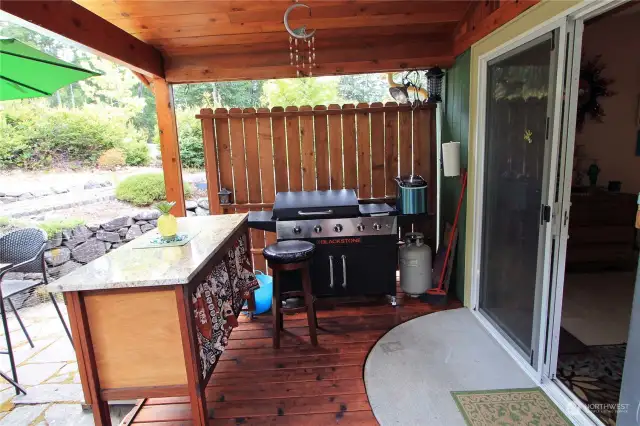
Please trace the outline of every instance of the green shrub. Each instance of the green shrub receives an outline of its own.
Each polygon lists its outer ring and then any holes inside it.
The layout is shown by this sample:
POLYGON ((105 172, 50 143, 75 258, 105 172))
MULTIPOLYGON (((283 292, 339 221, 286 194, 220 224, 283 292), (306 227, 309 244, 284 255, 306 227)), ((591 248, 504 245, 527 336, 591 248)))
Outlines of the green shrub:
POLYGON ((120 148, 124 151, 125 157, 126 165, 133 166, 145 166, 149 164, 151 160, 149 150, 146 143, 142 142, 132 142, 130 143, 121 145, 120 148))
POLYGON ((198 112, 193 109, 185 109, 177 112, 177 118, 181 160, 183 166, 189 168, 204 168, 204 153, 201 123, 195 116, 198 112))
POLYGON ((76 227, 85 223, 85 221, 80 219, 62 219, 60 220, 50 220, 42 222, 36 223, 34 225, 39 228, 43 230, 47 233, 48 237, 51 238, 56 234, 66 229, 72 229, 76 227))
MULTIPOLYGON (((137 206, 147 206, 157 201, 166 199, 165 185, 163 174, 153 173, 135 175, 125 178, 116 188, 116 198, 121 201, 129 202, 137 206)), ((185 197, 190 197, 194 191, 190 184, 185 184, 184 189, 185 197)))
POLYGON ((97 162, 98 167, 108 170, 112 170, 117 167, 125 166, 125 156, 122 150, 118 148, 111 148, 103 153, 98 159, 97 162))
POLYGON ((7 168, 18 167, 28 169, 38 169, 63 164, 94 165, 101 154, 114 147, 122 147, 141 142, 141 134, 129 125, 127 116, 118 109, 102 105, 98 108, 90 107, 75 110, 47 109, 34 104, 13 105, 0 113, 0 167, 7 168))

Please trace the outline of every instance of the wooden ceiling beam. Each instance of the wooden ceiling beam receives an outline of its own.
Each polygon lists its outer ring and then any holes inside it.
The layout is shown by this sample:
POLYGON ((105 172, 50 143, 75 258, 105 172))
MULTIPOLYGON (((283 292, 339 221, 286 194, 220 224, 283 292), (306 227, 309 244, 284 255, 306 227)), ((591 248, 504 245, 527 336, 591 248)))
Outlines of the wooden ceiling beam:
MULTIPOLYGON (((191 67, 173 68, 167 68, 167 79, 172 83, 178 84, 213 81, 256 80, 286 78, 294 78, 296 74, 295 69, 289 65, 285 66, 255 67, 218 68, 220 69, 191 67)), ((443 68, 450 68, 455 61, 455 57, 450 54, 436 57, 422 57, 384 60, 331 63, 320 64, 314 71, 314 76, 331 75, 341 75, 367 73, 377 73, 399 71, 410 69, 426 69, 437 65, 443 68)))
POLYGON ((541 0, 509 0, 497 2, 493 1, 479 2, 474 2, 458 25, 454 33, 454 53, 456 56, 462 53, 472 45, 539 2, 541 0))
POLYGON ((138 72, 153 76, 164 77, 163 59, 161 53, 152 46, 141 41, 107 21, 79 5, 69 0, 1 0, 0 9, 5 12, 74 41, 86 47, 99 55, 126 66, 138 72))
MULTIPOLYGON (((384 44, 365 45, 345 47, 341 46, 319 50, 317 54, 317 64, 349 62, 370 62, 375 63, 376 61, 424 56, 434 57, 450 55, 452 51, 451 41, 406 40, 396 39, 384 44)), ((214 55, 172 56, 167 59, 167 69, 180 68, 195 68, 202 69, 205 74, 209 70, 213 70, 221 68, 237 68, 239 64, 250 68, 259 67, 285 66, 290 65, 290 58, 288 49, 279 49, 272 51, 231 53, 214 55)))

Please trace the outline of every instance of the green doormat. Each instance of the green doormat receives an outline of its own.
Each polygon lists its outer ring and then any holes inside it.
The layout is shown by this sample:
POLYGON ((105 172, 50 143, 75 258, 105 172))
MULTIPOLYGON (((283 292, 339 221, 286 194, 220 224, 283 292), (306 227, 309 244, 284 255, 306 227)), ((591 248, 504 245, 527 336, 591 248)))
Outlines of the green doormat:
POLYGON ((555 404, 548 398, 540 388, 529 388, 527 389, 507 389, 499 390, 451 392, 459 409, 465 418, 467 425, 472 426, 496 426, 500 425, 529 426, 571 426, 572 424, 559 410, 555 404))

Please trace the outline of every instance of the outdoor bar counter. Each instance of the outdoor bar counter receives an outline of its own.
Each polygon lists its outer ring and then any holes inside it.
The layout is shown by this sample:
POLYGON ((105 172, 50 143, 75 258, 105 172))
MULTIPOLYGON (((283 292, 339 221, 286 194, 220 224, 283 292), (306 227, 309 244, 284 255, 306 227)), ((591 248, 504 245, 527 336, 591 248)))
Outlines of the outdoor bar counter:
POLYGON ((234 327, 245 300, 250 299, 257 284, 252 270, 246 213, 225 215, 180 218, 178 235, 187 235, 193 238, 183 246, 148 248, 150 242, 159 235, 154 230, 57 280, 48 287, 50 292, 63 292, 66 300, 81 380, 86 403, 91 404, 96 425, 111 425, 107 401, 155 397, 190 396, 194 425, 206 425, 208 417, 205 396, 205 387, 234 327))

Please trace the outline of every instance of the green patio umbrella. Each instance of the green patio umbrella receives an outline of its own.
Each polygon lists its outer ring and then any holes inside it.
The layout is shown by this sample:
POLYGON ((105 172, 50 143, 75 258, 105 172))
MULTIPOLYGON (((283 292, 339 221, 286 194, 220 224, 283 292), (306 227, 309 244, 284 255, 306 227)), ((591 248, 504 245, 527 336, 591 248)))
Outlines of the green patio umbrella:
POLYGON ((40 51, 13 38, 0 38, 0 101, 49 96, 61 88, 75 82, 102 74, 81 68, 40 51))

